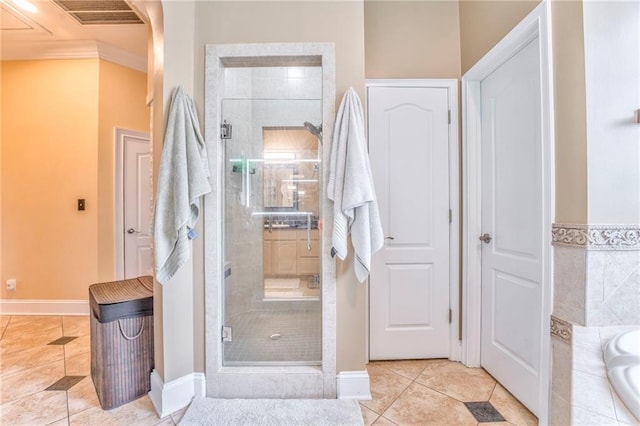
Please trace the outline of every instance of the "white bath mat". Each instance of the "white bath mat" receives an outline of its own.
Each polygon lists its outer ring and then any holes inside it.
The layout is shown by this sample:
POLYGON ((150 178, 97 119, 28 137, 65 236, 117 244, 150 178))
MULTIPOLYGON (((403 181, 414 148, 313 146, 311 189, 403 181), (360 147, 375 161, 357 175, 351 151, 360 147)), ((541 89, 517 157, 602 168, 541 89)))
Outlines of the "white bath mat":
POLYGON ((363 425, 363 420, 359 404, 356 400, 325 399, 218 399, 199 397, 195 397, 179 425, 200 426, 232 425, 236 426, 305 425, 331 426, 338 425, 348 426, 352 425, 357 426, 363 425))
POLYGON ((272 288, 276 289, 277 288, 300 288, 300 278, 266 278, 264 281, 264 285, 266 289, 272 288))

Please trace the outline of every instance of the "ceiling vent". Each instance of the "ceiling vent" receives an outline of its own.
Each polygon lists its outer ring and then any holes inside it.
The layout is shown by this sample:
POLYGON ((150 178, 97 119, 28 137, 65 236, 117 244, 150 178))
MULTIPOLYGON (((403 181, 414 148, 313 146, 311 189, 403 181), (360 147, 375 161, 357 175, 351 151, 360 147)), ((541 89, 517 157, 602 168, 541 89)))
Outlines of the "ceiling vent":
POLYGON ((130 7, 124 0, 54 0, 61 8, 83 25, 116 25, 145 24, 140 18, 130 7))

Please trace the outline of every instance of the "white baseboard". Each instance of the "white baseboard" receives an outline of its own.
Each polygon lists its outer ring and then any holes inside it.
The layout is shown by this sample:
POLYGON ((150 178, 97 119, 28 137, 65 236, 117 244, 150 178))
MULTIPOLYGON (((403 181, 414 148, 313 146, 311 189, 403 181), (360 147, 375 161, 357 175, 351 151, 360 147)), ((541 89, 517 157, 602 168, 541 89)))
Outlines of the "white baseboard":
POLYGON ((160 418, 165 417, 187 406, 191 401, 194 396, 205 396, 206 390, 205 375, 202 373, 192 373, 165 384, 162 379, 155 369, 151 372, 151 389, 149 396, 160 418))
POLYGON ((337 395, 338 399, 346 399, 371 400, 372 398, 370 391, 370 385, 368 373, 365 369, 365 371, 344 371, 339 373, 337 377, 337 395))
POLYGON ((205 397, 206 395, 206 381, 205 374, 203 373, 193 373, 194 381, 194 396, 198 396, 205 397))
POLYGON ((27 299, 0 299, 0 314, 5 315, 53 315, 76 316, 88 316, 90 312, 88 300, 49 300, 27 299))

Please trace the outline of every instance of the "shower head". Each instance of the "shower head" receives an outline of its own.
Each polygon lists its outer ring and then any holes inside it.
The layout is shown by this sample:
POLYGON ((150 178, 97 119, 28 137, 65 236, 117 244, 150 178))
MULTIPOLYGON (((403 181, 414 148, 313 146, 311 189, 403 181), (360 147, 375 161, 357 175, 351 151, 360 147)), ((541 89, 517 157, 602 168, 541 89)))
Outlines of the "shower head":
POLYGON ((322 123, 317 126, 316 126, 311 123, 307 121, 304 122, 304 127, 312 134, 318 137, 318 138, 322 138, 322 123))

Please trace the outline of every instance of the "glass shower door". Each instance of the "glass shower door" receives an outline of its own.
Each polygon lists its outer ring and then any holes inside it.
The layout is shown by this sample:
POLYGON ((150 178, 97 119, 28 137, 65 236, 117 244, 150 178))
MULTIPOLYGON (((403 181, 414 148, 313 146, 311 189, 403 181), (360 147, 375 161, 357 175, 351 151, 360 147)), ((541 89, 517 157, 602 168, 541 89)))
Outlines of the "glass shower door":
POLYGON ((321 101, 317 99, 223 99, 222 104, 223 120, 231 126, 231 138, 224 141, 224 252, 225 256, 224 309, 225 338, 223 365, 321 365, 321 298, 320 249, 321 239, 319 229, 321 186, 321 128, 319 119, 322 115, 321 101))

